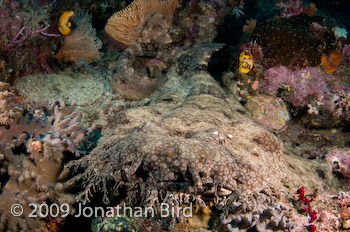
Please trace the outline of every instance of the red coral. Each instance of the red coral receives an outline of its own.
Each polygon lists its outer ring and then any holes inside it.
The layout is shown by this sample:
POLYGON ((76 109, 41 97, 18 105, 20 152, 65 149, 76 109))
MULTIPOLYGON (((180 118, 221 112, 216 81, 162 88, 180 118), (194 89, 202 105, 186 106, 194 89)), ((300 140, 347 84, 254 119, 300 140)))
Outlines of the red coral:
POLYGON ((315 232, 317 228, 316 227, 315 225, 310 225, 309 228, 310 232, 315 232))
MULTIPOLYGON (((296 193, 299 194, 299 200, 307 204, 308 208, 304 208, 303 211, 308 212, 311 217, 310 222, 310 223, 314 222, 317 218, 317 211, 314 211, 312 210, 310 202, 314 200, 314 199, 313 195, 309 200, 305 195, 305 187, 300 187, 297 191, 296 193)), ((310 232, 312 232, 316 231, 316 226, 312 224, 309 227, 310 232)))

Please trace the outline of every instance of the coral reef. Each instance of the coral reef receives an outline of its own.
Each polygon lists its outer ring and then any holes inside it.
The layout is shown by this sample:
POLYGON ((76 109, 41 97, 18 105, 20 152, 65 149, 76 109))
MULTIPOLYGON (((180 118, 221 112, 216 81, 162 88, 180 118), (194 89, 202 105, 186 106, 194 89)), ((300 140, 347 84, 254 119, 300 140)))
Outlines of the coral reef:
MULTIPOLYGON (((0 196, 0 230, 5 231, 51 231, 47 228, 43 218, 39 217, 28 218, 28 215, 33 212, 30 204, 50 204, 54 203, 61 204, 70 204, 74 203, 74 199, 73 195, 63 193, 63 185, 58 182, 58 176, 62 168, 62 162, 65 154, 69 152, 78 156, 83 152, 79 150, 82 145, 82 141, 88 133, 87 129, 83 128, 81 124, 79 115, 66 107, 63 101, 58 103, 54 102, 44 105, 40 105, 28 102, 24 102, 27 106, 25 113, 21 114, 21 117, 11 120, 6 126, 2 125, 0 128, 0 152, 2 156, 1 188, 2 192, 0 196), (9 210, 12 205, 20 203, 23 208, 23 215, 19 217, 14 217, 9 210)), ((6 111, 11 110, 12 105, 8 104, 6 111)), ((9 97, 15 97, 13 93, 9 97)))
POLYGON ((310 3, 308 7, 304 6, 303 2, 300 0, 290 0, 284 1, 280 0, 280 1, 275 3, 275 5, 278 9, 282 11, 280 17, 284 18, 288 18, 300 15, 301 14, 305 14, 308 16, 313 16, 317 13, 317 9, 315 4, 314 3, 310 3))
POLYGON ((52 30, 54 30, 50 23, 51 23, 50 16, 54 9, 54 5, 48 5, 44 7, 37 7, 33 1, 6 1, 1 1, 0 16, 0 29, 1 33, 0 48, 0 60, 5 61, 6 68, 5 72, 1 74, 0 81, 13 82, 15 78, 24 74, 39 72, 48 72, 52 71, 50 67, 52 59, 52 53, 46 53, 47 49, 51 51, 55 49, 54 38, 59 35, 52 30), (43 59, 44 55, 46 60, 43 59))
MULTIPOLYGON (((3 188, 0 197, 0 231, 53 231, 46 227, 44 221, 40 216, 36 217, 28 217, 33 211, 31 204, 41 204, 45 203, 49 205, 49 202, 55 203, 70 204, 74 203, 74 196, 62 193, 62 184, 56 182, 61 169, 63 154, 48 143, 44 142, 42 149, 38 150, 33 147, 32 143, 28 143, 27 148, 30 155, 22 154, 13 154, 10 149, 6 149, 5 158, 9 163, 8 170, 9 179, 3 188), (23 209, 23 214, 19 218, 11 214, 10 210, 13 205, 18 203, 22 205, 23 209)), ((36 211, 34 214, 38 215, 36 211)))
POLYGON ((284 88, 288 90, 286 99, 290 102, 295 106, 306 105, 312 99, 316 101, 322 99, 320 98, 328 99, 330 95, 327 82, 325 77, 322 73, 319 68, 315 68, 311 67, 293 72, 292 70, 287 68, 283 66, 276 68, 271 68, 265 71, 264 75, 265 81, 264 85, 264 89, 267 93, 275 95, 279 88, 284 88))
POLYGON ((261 85, 261 91, 270 95, 282 97, 286 102, 290 103, 293 108, 294 112, 301 112, 306 110, 302 108, 307 106, 307 113, 313 117, 304 118, 304 124, 311 121, 314 126, 319 125, 331 127, 341 122, 339 119, 345 119, 344 123, 350 119, 349 109, 350 96, 347 82, 332 75, 327 75, 318 67, 311 67, 302 69, 295 71, 281 65, 280 67, 267 69, 264 73, 264 79, 261 85))
POLYGON ((280 17, 285 18, 287 18, 299 15, 305 12, 305 8, 302 1, 303 0, 290 0, 284 1, 280 0, 280 1, 275 3, 276 7, 280 9, 282 11, 280 17))
POLYGON ((289 221, 285 215, 287 211, 287 207, 282 204, 270 204, 272 205, 267 207, 263 209, 259 209, 255 208, 248 213, 244 213, 240 212, 240 208, 239 205, 236 206, 235 213, 230 214, 222 220, 224 224, 227 224, 227 229, 232 232, 236 232, 245 231, 255 224, 258 231, 279 231, 284 230, 289 227, 289 221))
POLYGON ((317 6, 309 1, 295 0, 262 0, 254 1, 232 0, 99 0, 69 1, 47 0, 0 0, 0 159, 0 231, 155 231, 229 231, 236 232, 259 231, 350 231, 350 79, 349 15, 345 11, 345 1, 317 1, 317 6), (12 215, 22 208, 24 213, 17 217, 12 215), (163 205, 169 210, 164 216, 163 205))
MULTIPOLYGON (((187 3, 183 2, 182 5, 177 12, 175 24, 172 30, 172 38, 176 44, 188 48, 199 43, 212 42, 218 34, 218 27, 222 22, 225 15, 225 9, 227 9, 227 2, 222 0, 209 1, 207 0, 192 0, 187 3)), ((240 10, 240 8, 236 7, 234 8, 240 10)))
POLYGON ((29 138, 40 141, 46 141, 61 152, 65 151, 69 151, 73 153, 80 154, 79 149, 82 141, 87 133, 87 129, 82 126, 80 122, 80 117, 75 110, 74 112, 68 108, 63 101, 58 103, 54 102, 40 107, 32 108, 34 106, 29 106, 33 112, 29 112, 24 116, 15 121, 13 121, 6 126, 0 126, 1 143, 0 150, 8 149, 17 147, 26 142, 29 138))

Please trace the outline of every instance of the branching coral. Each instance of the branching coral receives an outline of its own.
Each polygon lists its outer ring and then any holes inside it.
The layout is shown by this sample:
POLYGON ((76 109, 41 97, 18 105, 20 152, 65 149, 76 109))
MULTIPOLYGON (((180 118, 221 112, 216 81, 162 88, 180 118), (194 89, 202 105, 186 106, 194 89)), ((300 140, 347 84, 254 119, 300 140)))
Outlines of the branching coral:
POLYGON ((80 153, 78 149, 80 146, 87 133, 87 129, 83 128, 80 121, 80 117, 76 112, 72 112, 65 106, 64 102, 61 102, 59 107, 54 101, 52 103, 34 110, 33 114, 29 113, 17 120, 10 123, 8 127, 0 127, 0 136, 1 134, 0 142, 2 142, 0 149, 14 148, 24 143, 30 138, 37 140, 44 140, 52 145, 61 152, 65 151, 69 151, 77 155, 80 153), (46 115, 49 111, 51 115, 46 115))
POLYGON ((128 46, 134 44, 137 40, 141 34, 144 25, 153 13, 160 13, 165 19, 169 27, 173 26, 172 25, 174 12, 178 5, 178 0, 169 0, 165 1, 155 0, 135 0, 127 7, 121 11, 115 13, 108 21, 105 28, 107 33, 116 40, 123 43, 128 46))
MULTIPOLYGON (((69 151, 78 155, 80 154, 79 148, 87 133, 86 129, 82 127, 79 115, 66 107, 63 101, 58 103, 54 102, 41 106, 31 103, 27 103, 27 112, 23 115, 17 118, 12 118, 6 126, 0 126, 1 179, 0 212, 0 231, 49 231, 42 218, 28 218, 29 214, 34 210, 30 207, 30 203, 37 204, 64 203, 68 204, 73 203, 74 199, 71 195, 62 193, 62 184, 58 183, 57 179, 62 167, 63 153, 69 151), (23 215, 20 217, 16 217, 10 214, 11 205, 20 203, 23 208, 23 215)), ((11 92, 9 100, 11 103, 15 103, 15 94, 11 92)))
POLYGON ((248 34, 252 34, 256 26, 257 21, 254 19, 249 19, 251 20, 246 20, 246 24, 243 27, 242 31, 248 33, 248 34))
POLYGON ((17 97, 14 92, 9 89, 10 85, 4 82, 0 82, 0 125, 3 126, 9 125, 11 123, 16 121, 22 116, 23 110, 19 103, 16 103, 16 99, 17 97))
POLYGON ((86 135, 86 130, 82 128, 80 120, 80 116, 77 111, 67 114, 62 113, 57 104, 54 108, 53 115, 48 118, 49 123, 50 127, 46 132, 45 137, 44 135, 43 140, 49 143, 57 149, 62 152, 67 151, 74 153, 78 156, 80 155, 80 151, 78 149, 81 145, 82 141, 86 135))

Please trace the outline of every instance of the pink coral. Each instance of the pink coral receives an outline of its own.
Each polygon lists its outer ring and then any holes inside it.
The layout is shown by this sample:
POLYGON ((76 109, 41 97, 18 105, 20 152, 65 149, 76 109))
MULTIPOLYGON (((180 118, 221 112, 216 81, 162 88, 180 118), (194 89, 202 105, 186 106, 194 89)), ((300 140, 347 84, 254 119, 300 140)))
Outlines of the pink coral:
POLYGON ((290 102, 295 106, 302 106, 307 104, 311 100, 317 100, 322 97, 322 99, 327 99, 330 94, 325 77, 320 69, 316 67, 311 67, 296 71, 293 72, 292 70, 283 66, 276 68, 271 68, 264 72, 265 83, 263 88, 266 93, 274 95, 277 94, 278 89, 283 88, 288 90, 286 100, 290 102))

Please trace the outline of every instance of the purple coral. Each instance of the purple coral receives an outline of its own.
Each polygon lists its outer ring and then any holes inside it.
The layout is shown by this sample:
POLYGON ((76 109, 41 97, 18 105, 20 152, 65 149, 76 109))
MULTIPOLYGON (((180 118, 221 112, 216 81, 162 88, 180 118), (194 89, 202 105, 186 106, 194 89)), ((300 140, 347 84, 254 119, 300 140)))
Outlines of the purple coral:
POLYGON ((33 30, 29 29, 26 33, 23 33, 26 28, 26 27, 23 26, 17 33, 10 43, 8 43, 6 47, 10 47, 22 42, 34 34, 39 34, 50 37, 56 37, 61 36, 58 34, 48 33, 44 31, 51 26, 49 25, 37 30, 33 30))
POLYGON ((279 88, 283 88, 287 89, 291 93, 287 94, 286 100, 290 102, 295 106, 302 106, 307 104, 312 100, 327 99, 330 93, 327 84, 327 82, 322 72, 319 68, 315 67, 311 67, 296 71, 293 71, 285 66, 281 66, 277 68, 271 68, 267 70, 264 74, 265 82, 263 87, 265 92, 272 95, 276 95, 279 88))

